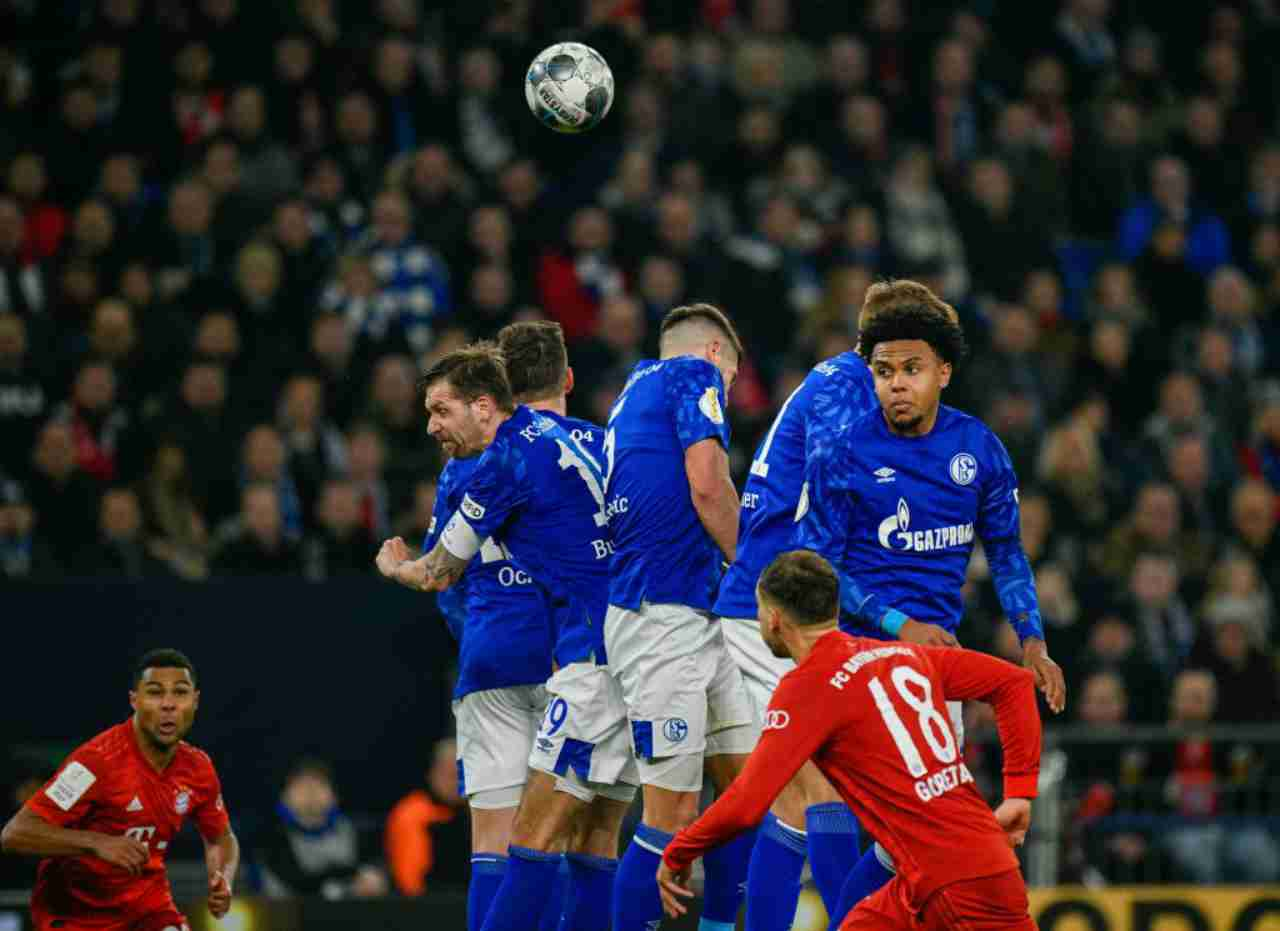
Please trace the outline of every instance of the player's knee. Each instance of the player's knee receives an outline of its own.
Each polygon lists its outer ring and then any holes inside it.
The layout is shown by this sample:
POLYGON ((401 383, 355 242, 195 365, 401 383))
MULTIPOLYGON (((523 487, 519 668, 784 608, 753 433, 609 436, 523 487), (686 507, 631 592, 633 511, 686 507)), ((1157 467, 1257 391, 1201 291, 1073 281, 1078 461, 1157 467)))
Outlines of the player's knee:
POLYGON ((794 780, 783 789, 775 800, 770 810, 775 817, 790 827, 800 830, 804 830, 805 820, 805 811, 809 804, 803 787, 794 780))
POLYGON ((652 786, 646 786, 643 822, 649 826, 674 835, 697 819, 700 792, 662 790, 652 786))

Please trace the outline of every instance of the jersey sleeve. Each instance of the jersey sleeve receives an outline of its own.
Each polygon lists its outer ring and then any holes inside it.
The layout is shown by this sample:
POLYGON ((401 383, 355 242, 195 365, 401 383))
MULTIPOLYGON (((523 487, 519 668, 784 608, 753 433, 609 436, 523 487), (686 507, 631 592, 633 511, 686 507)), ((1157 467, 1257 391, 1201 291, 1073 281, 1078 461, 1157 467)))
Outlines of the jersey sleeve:
POLYGON ((1004 797, 1034 798, 1037 794, 1042 732, 1035 694, 1035 678, 1031 671, 986 654, 959 648, 916 647, 925 654, 942 683, 946 700, 977 700, 991 704, 995 713, 1004 759, 1004 797))
POLYGON ((845 570, 845 557, 850 530, 855 520, 853 503, 841 463, 842 432, 829 432, 807 449, 805 478, 795 517, 796 525, 792 540, 793 548, 810 550, 824 557, 836 570, 839 577, 841 611, 879 626, 887 614, 900 614, 884 603, 881 597, 863 589, 845 570))
POLYGON ((666 400, 681 446, 686 450, 696 443, 711 437, 718 439, 725 448, 729 448, 729 430, 724 411, 726 407, 723 384, 719 370, 708 361, 697 359, 682 361, 673 366, 665 381, 666 400))
POLYGON ((458 506, 442 530, 440 542, 454 557, 469 560, 477 553, 486 538, 499 535, 500 530, 528 500, 528 476, 525 461, 508 443, 500 441, 489 448, 481 457, 468 483, 458 506))
POLYGON ((840 702, 833 702, 813 673, 792 673, 783 677, 766 711, 766 726, 742 773, 733 781, 729 789, 695 822, 677 834, 665 850, 664 861, 677 873, 706 853, 760 822, 777 796, 800 768, 826 741, 839 723, 840 702))
POLYGON ((213 843, 230 829, 230 820, 223 798, 219 777, 211 762, 206 760, 205 786, 200 804, 192 812, 192 818, 201 836, 208 842, 213 843))
POLYGON ((976 525, 977 534, 983 542, 997 596, 1003 610, 1021 641, 1031 638, 1045 639, 1032 570, 1022 548, 1017 480, 1010 458, 1002 443, 993 435, 988 435, 988 471, 990 475, 983 484, 976 525))
POLYGON ((60 827, 75 827, 92 811, 102 792, 102 780, 105 775, 105 768, 94 754, 82 749, 72 754, 53 777, 26 803, 28 808, 45 821, 60 827))
POLYGON ((437 483, 436 494, 429 526, 422 545, 422 552, 427 553, 436 545, 452 512, 450 508, 450 501, 452 486, 451 470, 447 467, 441 472, 437 483))

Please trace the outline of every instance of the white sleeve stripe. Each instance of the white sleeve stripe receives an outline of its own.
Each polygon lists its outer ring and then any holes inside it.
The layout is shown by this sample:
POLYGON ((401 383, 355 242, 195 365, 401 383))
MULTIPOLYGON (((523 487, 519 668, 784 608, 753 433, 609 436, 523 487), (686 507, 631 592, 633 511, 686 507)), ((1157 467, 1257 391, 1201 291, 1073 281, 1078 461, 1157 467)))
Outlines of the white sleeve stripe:
POLYGON ((460 560, 469 561, 480 550, 482 542, 478 536, 460 512, 455 512, 439 538, 439 543, 451 554, 460 560))

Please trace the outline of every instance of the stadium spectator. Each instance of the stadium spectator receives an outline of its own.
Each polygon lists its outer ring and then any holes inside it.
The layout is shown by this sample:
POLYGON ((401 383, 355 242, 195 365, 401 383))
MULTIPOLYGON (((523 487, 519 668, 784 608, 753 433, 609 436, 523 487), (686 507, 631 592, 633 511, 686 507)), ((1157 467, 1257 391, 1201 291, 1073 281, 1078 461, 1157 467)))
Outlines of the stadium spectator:
POLYGON ((1165 754, 1153 762, 1153 776, 1165 783, 1168 809, 1180 816, 1182 823, 1165 834, 1165 843, 1179 870, 1188 881, 1210 884, 1227 880, 1268 883, 1280 876, 1280 846, 1262 825, 1245 821, 1229 828, 1215 817, 1230 812, 1234 806, 1233 789, 1227 746, 1207 741, 1202 732, 1214 717, 1218 702, 1217 682, 1211 671, 1189 670, 1180 673, 1173 684, 1168 723, 1181 728, 1185 735, 1165 754))
POLYGON ((302 567, 298 545, 285 534, 277 488, 271 483, 250 484, 242 491, 240 515, 224 523, 215 534, 211 567, 214 575, 299 575, 302 567))
POLYGON ((134 581, 166 574, 165 567, 151 554, 146 537, 141 506, 135 491, 122 487, 107 489, 100 501, 97 542, 83 549, 76 561, 77 569, 88 575, 111 576, 134 581))
POLYGON ((940 293, 948 300, 956 300, 968 291, 969 281, 964 244, 953 222, 949 208, 935 183, 931 156, 922 147, 910 147, 899 156, 894 164, 885 193, 886 203, 886 229, 888 240, 895 254, 904 262, 919 265, 931 263, 937 264, 942 282, 940 293))
POLYGON ((1196 635, 1194 618, 1178 593, 1179 567, 1174 557, 1157 551, 1146 551, 1138 555, 1129 576, 1128 590, 1137 627, 1146 646, 1147 655, 1159 668, 1167 681, 1171 681, 1188 656, 1196 635))
POLYGON ((1181 506, 1176 489, 1167 483, 1152 481, 1143 484, 1137 491, 1130 514, 1107 534, 1096 567, 1103 576, 1115 582, 1128 579, 1139 556, 1148 551, 1175 552, 1183 575, 1193 581, 1203 582, 1213 556, 1212 539, 1208 534, 1184 527, 1182 519, 1181 506))
POLYGON ((0 481, 0 578, 10 581, 30 580, 35 581, 52 580, 61 573, 62 567, 57 563, 52 549, 36 532, 34 512, 27 500, 22 486, 16 481, 4 479, 0 481))
POLYGON ((276 490, 283 532, 286 538, 295 542, 302 536, 307 515, 291 465, 289 454, 279 431, 269 425, 261 424, 250 429, 244 438, 241 456, 240 484, 242 488, 257 484, 268 484, 276 490))
POLYGON ((1207 275, 1231 258, 1231 245, 1228 230, 1220 217, 1197 206, 1192 199, 1192 184, 1185 162, 1173 156, 1163 156, 1154 161, 1151 168, 1150 197, 1138 200, 1122 216, 1118 237, 1118 247, 1121 255, 1130 262, 1142 254, 1151 242, 1170 226, 1185 236, 1187 264, 1201 275, 1207 275))
POLYGON ((437 483, 433 480, 424 480, 415 484, 413 504, 412 508, 399 515, 392 524, 392 533, 404 538, 415 552, 419 550, 429 530, 437 492, 437 483))
POLYGON ((563 325, 566 341, 572 345, 589 336, 597 326, 600 305, 605 299, 624 291, 624 278, 612 254, 614 235, 613 225, 607 212, 598 207, 584 207, 574 212, 568 222, 565 237, 565 248, 548 250, 539 259, 537 274, 539 301, 549 317, 563 325))
POLYGON ((187 579, 198 580, 207 577, 208 526, 194 495, 192 475, 183 447, 175 440, 167 439, 160 442, 152 452, 150 467, 141 485, 140 496, 147 531, 151 538, 150 548, 153 555, 167 564, 173 572, 187 579))
POLYGON ((287 471, 294 479, 301 502, 305 522, 311 518, 322 482, 347 471, 347 454, 345 438, 335 425, 324 418, 325 409, 322 383, 313 375, 301 374, 290 377, 282 390, 277 428, 286 448, 287 471))
POLYGON ((373 536, 361 523, 360 500, 356 487, 348 480, 327 480, 321 487, 316 505, 315 530, 304 540, 302 548, 305 573, 309 579, 318 581, 329 578, 369 574, 378 545, 373 536))
POLYGON ((368 858, 370 846, 363 842, 355 825, 341 810, 332 770, 326 762, 312 758, 303 758, 294 763, 285 779, 274 822, 257 842, 256 849, 262 866, 264 894, 274 898, 317 896, 327 899, 370 898, 384 896, 387 891, 386 876, 368 858))
POLYGON ((1254 479, 1246 479, 1238 484, 1231 496, 1231 527, 1234 544, 1256 560, 1265 578, 1272 580, 1280 579, 1280 529, 1278 529, 1276 493, 1264 482, 1254 479))
POLYGON ((347 434, 350 470, 349 478, 355 485, 360 504, 360 523, 378 539, 386 539, 390 519, 391 501, 390 488, 384 476, 386 453, 386 445, 381 432, 376 425, 369 422, 356 423, 347 434))
MULTIPOLYGON (((1136 723, 1155 724, 1163 718, 1165 711, 1163 699, 1165 685, 1160 671, 1148 658, 1148 648, 1131 621, 1124 617, 1122 605, 1113 605, 1104 610, 1089 629, 1084 649, 1076 656, 1074 665, 1078 678, 1073 684, 1073 691, 1084 696, 1094 674, 1100 671, 1113 674, 1124 686, 1126 694, 1127 719, 1136 723)), ((1082 710, 1081 720, 1096 723, 1082 710)))
POLYGON ((27 490, 42 535, 48 542, 57 561, 68 568, 74 566, 76 554, 85 537, 83 522, 84 515, 97 514, 101 485, 78 465, 73 428, 68 423, 50 420, 41 429, 37 437, 33 455, 33 468, 27 483, 27 490))
POLYGON ((134 474, 131 444, 132 417, 116 399, 117 381, 114 370, 107 363, 91 361, 79 368, 74 380, 70 399, 54 411, 54 419, 67 425, 71 430, 76 452, 76 461, 80 470, 100 483, 111 483, 124 474, 134 474))
POLYGON ((433 747, 423 787, 412 790, 393 806, 386 820, 384 840, 388 870, 396 890, 403 896, 416 897, 439 887, 462 886, 468 881, 470 869, 470 822, 465 801, 458 793, 456 746, 453 739, 443 739, 433 747))
POLYGON ((23 316, 13 313, 0 313, 0 433, 5 439, 0 445, 0 471, 14 477, 24 476, 29 468, 30 451, 40 425, 48 416, 53 401, 43 379, 33 366, 28 339, 28 326, 23 316))
MULTIPOLYGON (((370 402, 365 416, 381 431, 385 452, 385 475, 391 510, 399 510, 410 497, 413 484, 419 476, 436 472, 439 466, 436 444, 431 441, 423 427, 421 399, 415 388, 415 373, 413 364, 406 356, 388 355, 381 358, 373 371, 370 402)), ((368 481, 371 476, 365 475, 359 480, 368 481)))
POLYGON ((24 216, 18 204, 12 197, 0 195, 0 312, 13 312, 28 318, 44 310, 52 280, 50 273, 43 264, 28 257, 23 249, 28 236, 24 228, 24 216))

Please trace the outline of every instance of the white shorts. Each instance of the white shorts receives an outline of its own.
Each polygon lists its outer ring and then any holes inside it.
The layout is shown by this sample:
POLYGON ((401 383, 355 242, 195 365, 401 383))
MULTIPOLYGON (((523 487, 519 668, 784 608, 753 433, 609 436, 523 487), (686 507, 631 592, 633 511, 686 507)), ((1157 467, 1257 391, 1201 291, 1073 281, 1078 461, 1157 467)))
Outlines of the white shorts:
POLYGON ((725 644, 731 657, 741 671, 746 691, 751 699, 758 717, 762 720, 773 693, 784 675, 796 667, 793 659, 776 657, 762 639, 758 620, 754 618, 722 618, 721 622, 725 644))
POLYGON ((620 782, 636 785, 639 781, 628 738, 626 711, 618 684, 607 667, 579 661, 559 669, 547 683, 545 711, 528 755, 528 767, 556 776, 566 777, 571 773, 590 790, 599 791, 598 786, 611 786, 620 782))
POLYGON ((642 782, 680 791, 692 791, 701 787, 703 757, 729 753, 749 753, 759 735, 759 720, 744 687, 741 673, 727 651, 719 620, 707 613, 679 605, 644 604, 638 612, 610 605, 605 622, 604 635, 612 669, 621 686, 642 782), (673 767, 660 762, 676 757, 687 757, 675 784, 663 777, 672 773, 673 767))
POLYGON ((523 787, 527 777, 527 759, 546 706, 546 691, 543 685, 528 685, 472 692, 452 702, 456 723, 457 761, 460 794, 470 800, 478 794, 523 787))

